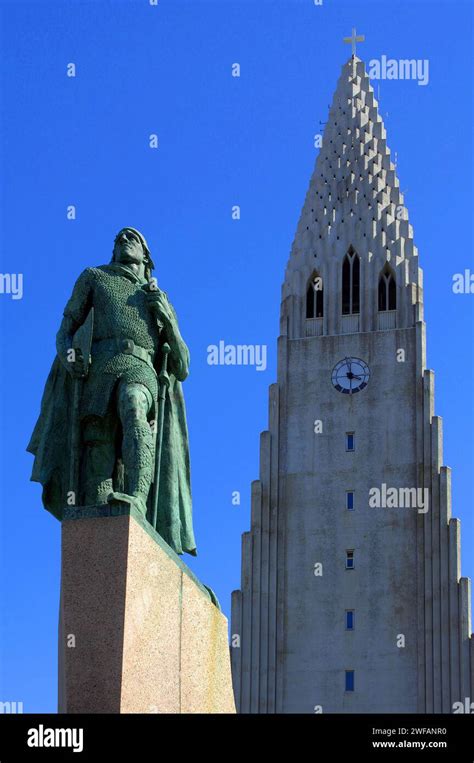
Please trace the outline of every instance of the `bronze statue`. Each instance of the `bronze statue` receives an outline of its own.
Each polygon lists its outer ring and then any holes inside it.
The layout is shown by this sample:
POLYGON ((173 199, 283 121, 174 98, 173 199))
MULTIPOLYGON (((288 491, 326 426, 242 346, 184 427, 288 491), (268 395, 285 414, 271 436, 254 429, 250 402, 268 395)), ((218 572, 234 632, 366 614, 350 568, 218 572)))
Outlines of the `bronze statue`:
POLYGON ((43 396, 40 415, 28 447, 35 457, 31 479, 43 484, 43 505, 61 520, 65 506, 85 507, 107 504, 128 504, 140 511, 175 552, 197 554, 193 531, 188 434, 181 382, 185 380, 189 371, 189 351, 180 334, 176 314, 166 295, 152 276, 154 265, 145 238, 137 229, 126 227, 116 236, 111 264, 86 269, 78 278, 66 307, 56 341, 57 355, 50 372, 43 396))

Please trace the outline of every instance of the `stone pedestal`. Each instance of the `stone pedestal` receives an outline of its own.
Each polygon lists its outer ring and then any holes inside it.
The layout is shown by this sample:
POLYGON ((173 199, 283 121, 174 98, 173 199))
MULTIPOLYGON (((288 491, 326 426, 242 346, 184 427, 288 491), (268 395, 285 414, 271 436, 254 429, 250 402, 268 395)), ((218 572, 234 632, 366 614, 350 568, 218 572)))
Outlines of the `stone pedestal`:
POLYGON ((232 687, 226 619, 214 602, 212 594, 193 574, 181 560, 138 514, 127 509, 121 514, 107 506, 76 510, 68 509, 62 524, 62 567, 59 633, 59 712, 72 713, 235 713, 232 687))

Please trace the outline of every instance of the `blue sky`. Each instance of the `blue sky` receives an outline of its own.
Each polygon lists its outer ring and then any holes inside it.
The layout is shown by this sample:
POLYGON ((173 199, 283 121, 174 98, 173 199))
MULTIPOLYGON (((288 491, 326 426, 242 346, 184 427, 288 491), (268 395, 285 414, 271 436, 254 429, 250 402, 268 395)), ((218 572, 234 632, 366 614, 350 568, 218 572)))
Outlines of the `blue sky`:
POLYGON ((326 0, 319 7, 311 0, 160 0, 155 8, 147 0, 120 2, 4 2, 0 27, 3 64, 0 76, 1 273, 24 273, 23 299, 0 294, 1 358, 1 629, 2 647, 0 701, 23 701, 25 712, 44 712, 56 710, 57 635, 60 557, 60 524, 42 508, 39 485, 28 482, 33 458, 24 451, 37 416, 43 387, 54 353, 54 338, 73 283, 84 267, 109 262, 115 232, 126 224, 144 232, 157 265, 156 276, 177 310, 182 333, 191 351, 191 373, 184 386, 190 434, 195 526, 199 557, 184 559, 203 581, 215 589, 226 614, 230 613, 230 591, 240 586, 240 534, 249 528, 250 482, 258 476, 259 432, 267 427, 268 387, 275 380, 280 291, 284 270, 316 155, 313 137, 326 117, 341 67, 351 53, 342 40, 354 26, 367 37, 357 52, 366 61, 380 57, 430 59, 430 81, 424 88, 413 81, 381 81, 380 105, 390 149, 398 154, 398 170, 424 272, 429 366, 436 371, 436 413, 444 417, 445 462, 453 468, 453 513, 462 519, 463 575, 474 575, 472 499, 473 447, 473 294, 452 294, 452 274, 474 267, 472 255, 472 10, 470 2, 377 2, 326 0), (263 373, 249 367, 207 365, 206 347, 219 342, 268 345, 268 368, 263 373), (65 67, 75 62, 78 76, 68 79, 65 67), (159 149, 149 148, 149 134, 158 134, 159 149), (230 218, 233 204, 241 206, 241 220, 230 218), (66 208, 75 204, 77 219, 67 220, 66 208), (241 491, 241 506, 232 505, 232 491, 241 491), (231 77, 231 65, 241 64, 241 78, 231 77))

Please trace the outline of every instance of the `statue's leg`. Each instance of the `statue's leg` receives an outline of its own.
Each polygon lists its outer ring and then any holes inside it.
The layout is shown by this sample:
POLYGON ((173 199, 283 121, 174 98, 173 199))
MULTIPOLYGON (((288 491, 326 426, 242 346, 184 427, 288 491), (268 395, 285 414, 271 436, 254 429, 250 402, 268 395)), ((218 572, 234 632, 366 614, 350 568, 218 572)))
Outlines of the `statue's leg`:
POLYGON ((125 493, 135 498, 137 504, 142 512, 146 517, 146 503, 153 475, 154 455, 154 445, 152 433, 147 417, 153 403, 152 396, 148 389, 142 384, 121 382, 118 391, 118 409, 123 431, 122 456, 125 472, 125 493))
POLYGON ((113 476, 116 458, 115 440, 116 436, 116 423, 111 415, 102 418, 91 416, 85 419, 83 427, 83 439, 84 445, 82 469, 83 501, 85 506, 95 505, 107 503, 107 497, 113 489, 113 476))

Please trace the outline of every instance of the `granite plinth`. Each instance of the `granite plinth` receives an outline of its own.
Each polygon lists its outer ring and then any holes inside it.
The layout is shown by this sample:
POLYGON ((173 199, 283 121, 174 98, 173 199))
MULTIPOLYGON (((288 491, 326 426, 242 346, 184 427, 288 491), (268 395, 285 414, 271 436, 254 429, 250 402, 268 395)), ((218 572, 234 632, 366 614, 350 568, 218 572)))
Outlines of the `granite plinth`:
POLYGON ((113 512, 108 506, 67 510, 62 525, 62 562, 59 640, 59 712, 72 713, 234 713, 235 709, 232 689, 226 619, 216 604, 211 591, 201 584, 194 574, 145 521, 132 510, 113 512))

